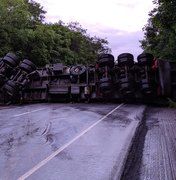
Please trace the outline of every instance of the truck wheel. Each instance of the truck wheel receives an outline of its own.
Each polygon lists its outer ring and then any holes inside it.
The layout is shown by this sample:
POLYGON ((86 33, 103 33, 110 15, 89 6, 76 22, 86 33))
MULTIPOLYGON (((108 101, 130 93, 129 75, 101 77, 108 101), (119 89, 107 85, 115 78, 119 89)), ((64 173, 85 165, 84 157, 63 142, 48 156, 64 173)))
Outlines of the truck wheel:
POLYGON ((128 53, 123 53, 119 55, 118 58, 118 65, 121 66, 129 66, 130 67, 134 65, 134 56, 132 54, 128 53))
POLYGON ((112 84, 109 82, 104 82, 103 84, 102 82, 99 86, 101 92, 105 94, 112 92, 112 84))
POLYGON ((11 57, 6 56, 3 58, 3 62, 11 67, 13 67, 13 68, 17 66, 18 65, 17 61, 11 58, 11 57))
POLYGON ((126 78, 122 78, 120 79, 119 80, 120 83, 126 83, 130 81, 126 78))
POLYGON ((86 67, 83 65, 76 65, 72 67, 71 67, 70 71, 71 75, 75 76, 82 75, 86 72, 86 67))
POLYGON ((101 78, 99 81, 100 85, 102 83, 108 82, 111 82, 111 79, 109 78, 101 78))
POLYGON ((114 66, 114 60, 106 58, 102 58, 104 59, 101 59, 98 61, 99 67, 109 66, 111 68, 115 67, 114 66))
POLYGON ((14 60, 18 63, 17 56, 13 53, 10 52, 5 55, 8 57, 9 57, 14 60))
POLYGON ((102 78, 101 80, 100 78, 100 83, 99 87, 101 92, 105 94, 107 94, 111 92, 112 92, 112 86, 111 79, 107 78, 102 78))
POLYGON ((114 67, 114 56, 110 54, 102 54, 98 57, 98 61, 99 67, 109 66, 110 68, 114 67))
POLYGON ((140 66, 146 66, 144 65, 152 66, 154 63, 154 56, 152 54, 148 53, 144 53, 140 54, 137 58, 138 64, 140 66))
POLYGON ((114 56, 111 54, 107 54, 109 53, 105 54, 101 54, 98 56, 98 60, 105 58, 111 59, 114 60, 114 56))
POLYGON ((129 82, 124 82, 126 83, 122 83, 120 86, 122 90, 123 88, 123 90, 126 89, 130 89, 130 85, 129 82))
POLYGON ((19 68, 27 73, 29 73, 33 71, 32 67, 22 62, 19 66, 19 68))
POLYGON ((12 96, 16 94, 17 94, 18 90, 18 86, 14 83, 16 82, 11 81, 7 81, 7 82, 4 86, 4 88, 8 94, 12 96))
POLYGON ((28 73, 30 73, 36 70, 36 66, 30 61, 26 59, 24 60, 23 60, 21 64, 19 66, 20 69, 28 73))
POLYGON ((36 67, 35 64, 30 61, 31 60, 25 59, 24 58, 23 63, 24 63, 32 67, 34 72, 35 69, 36 71, 36 67))

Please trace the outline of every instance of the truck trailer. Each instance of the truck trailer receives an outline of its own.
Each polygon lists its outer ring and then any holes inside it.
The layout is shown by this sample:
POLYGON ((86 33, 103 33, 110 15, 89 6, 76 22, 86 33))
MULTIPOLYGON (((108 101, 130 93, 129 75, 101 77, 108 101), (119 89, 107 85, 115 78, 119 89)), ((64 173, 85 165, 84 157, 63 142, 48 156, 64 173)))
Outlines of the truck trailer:
POLYGON ((38 68, 33 62, 27 59, 20 61, 14 53, 9 52, 4 57, 0 59, 0 103, 4 104, 19 103, 48 102, 91 102, 98 101, 102 102, 106 101, 117 102, 131 102, 154 103, 168 102, 168 99, 175 101, 176 99, 176 62, 163 59, 156 59, 151 53, 143 53, 137 56, 137 60, 134 60, 134 56, 130 53, 123 53, 118 56, 116 61, 112 54, 101 54, 99 55, 95 64, 79 64, 67 66, 61 63, 47 64, 43 67, 38 68))

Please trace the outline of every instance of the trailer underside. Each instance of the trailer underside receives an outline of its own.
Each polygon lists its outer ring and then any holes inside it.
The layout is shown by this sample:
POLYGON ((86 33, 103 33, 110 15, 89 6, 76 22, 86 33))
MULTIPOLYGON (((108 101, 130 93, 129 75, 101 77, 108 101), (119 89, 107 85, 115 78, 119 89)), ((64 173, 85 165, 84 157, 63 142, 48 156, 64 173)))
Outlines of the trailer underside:
POLYGON ((147 103, 166 102, 168 98, 174 100, 176 99, 176 63, 165 60, 154 60, 153 54, 145 53, 140 54, 137 58, 137 62, 135 62, 132 54, 128 53, 119 54, 117 62, 115 62, 114 57, 110 54, 104 54, 100 55, 97 61, 94 65, 82 65, 82 64, 70 66, 66 66, 61 63, 47 65, 42 68, 37 68, 34 63, 26 59, 19 63, 16 57, 13 53, 8 53, 0 62, 0 102, 5 104, 14 103, 45 102, 61 102, 65 101, 72 102, 110 101, 123 102, 143 102, 147 103))

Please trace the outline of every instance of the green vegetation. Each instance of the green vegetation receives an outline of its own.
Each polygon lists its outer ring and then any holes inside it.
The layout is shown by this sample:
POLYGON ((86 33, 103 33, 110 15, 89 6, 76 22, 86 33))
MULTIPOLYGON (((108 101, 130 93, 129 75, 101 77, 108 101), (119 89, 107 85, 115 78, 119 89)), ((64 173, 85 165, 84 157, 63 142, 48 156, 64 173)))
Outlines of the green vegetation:
POLYGON ((169 98, 168 99, 168 103, 170 108, 176 108, 176 102, 169 98))
POLYGON ((144 51, 153 53, 156 57, 173 60, 175 61, 176 59, 176 13, 175 8, 176 10, 176 0, 155 0, 152 2, 156 5, 154 9, 149 13, 149 17, 148 22, 143 29, 144 31, 144 38, 141 42, 141 46, 144 50, 144 51))
POLYGON ((44 22, 45 18, 46 11, 44 11, 40 4, 32 0, 1 0, 0 7, 0 20, 1 24, 0 33, 0 57, 4 56, 7 52, 12 51, 16 53, 21 58, 28 58, 32 61, 39 66, 45 65, 46 63, 63 62, 66 64, 70 64, 81 63, 85 64, 90 63, 94 63, 99 53, 106 52, 111 52, 107 45, 109 44, 106 39, 95 37, 90 37, 85 29, 83 29, 79 23, 73 22, 66 24, 61 21, 53 24, 44 22))

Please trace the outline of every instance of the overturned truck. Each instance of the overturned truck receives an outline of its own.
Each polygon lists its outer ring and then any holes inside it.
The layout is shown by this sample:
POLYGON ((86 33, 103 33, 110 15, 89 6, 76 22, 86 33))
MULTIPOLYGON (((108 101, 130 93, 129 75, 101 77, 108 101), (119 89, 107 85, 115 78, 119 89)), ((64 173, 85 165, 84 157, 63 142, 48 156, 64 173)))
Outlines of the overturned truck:
POLYGON ((95 101, 138 102, 158 102, 162 100, 166 100, 168 98, 176 100, 176 63, 174 62, 159 59, 159 60, 154 59, 153 55, 148 53, 143 53, 138 56, 136 61, 134 61, 134 56, 129 53, 123 53, 118 56, 117 61, 114 60, 114 56, 110 54, 101 54, 98 58, 96 64, 86 65, 81 64, 70 66, 66 66, 61 63, 53 64, 47 64, 45 67, 37 68, 34 63, 27 59, 19 62, 15 54, 11 53, 7 53, 4 57, 0 59, 0 102, 5 104, 14 103, 49 102, 59 102, 63 101, 72 102, 79 102, 81 101, 86 102, 95 101))

